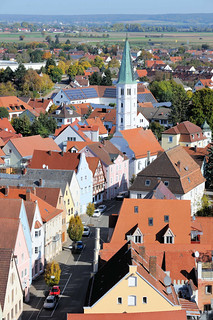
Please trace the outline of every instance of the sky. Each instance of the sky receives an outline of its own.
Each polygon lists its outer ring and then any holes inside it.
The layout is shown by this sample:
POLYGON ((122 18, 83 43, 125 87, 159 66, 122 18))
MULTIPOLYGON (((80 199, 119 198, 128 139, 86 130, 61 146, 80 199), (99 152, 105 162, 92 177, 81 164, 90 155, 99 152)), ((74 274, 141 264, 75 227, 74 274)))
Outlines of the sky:
POLYGON ((185 13, 213 13, 213 0, 152 0, 150 1, 144 0, 87 0, 18 0, 0 0, 0 14, 32 14, 55 15, 67 15, 90 14, 152 14, 185 13))

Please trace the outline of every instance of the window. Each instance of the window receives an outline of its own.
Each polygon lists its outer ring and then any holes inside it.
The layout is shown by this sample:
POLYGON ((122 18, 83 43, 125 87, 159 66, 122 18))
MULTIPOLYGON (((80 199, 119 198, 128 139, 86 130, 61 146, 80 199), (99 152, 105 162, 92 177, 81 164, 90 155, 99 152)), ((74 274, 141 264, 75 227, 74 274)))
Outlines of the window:
POLYGON ((130 276, 128 279, 128 286, 131 287, 136 287, 137 285, 137 278, 133 276, 130 276))
POLYGON ((122 304, 122 297, 118 297, 117 300, 117 304, 122 304))
POLYGON ((138 213, 138 206, 134 206, 134 213, 138 213))
POLYGON ((85 180, 87 180, 87 176, 85 176, 85 180))
POLYGON ((168 223, 169 221, 169 215, 164 215, 164 222, 168 223))
POLYGON ((39 253, 38 252, 38 247, 35 247, 35 254, 39 253))
POLYGON ((173 142, 173 137, 171 136, 168 137, 168 142, 171 143, 173 142))
POLYGON ((137 199, 142 199, 142 194, 138 193, 137 195, 137 199))
POLYGON ((209 285, 205 286, 205 293, 208 294, 212 294, 212 285, 209 285))
POLYGON ((142 243, 142 237, 140 235, 136 235, 135 237, 135 241, 133 242, 138 243, 142 243))
POLYGON ((38 237, 38 231, 35 231, 35 237, 38 237))
POLYGON ((171 236, 166 236, 166 242, 167 244, 172 243, 173 243, 173 237, 171 236))
POLYGON ((121 103, 121 108, 123 108, 123 103, 121 103))
POLYGON ((121 88, 121 95, 124 95, 124 90, 125 89, 121 88))
POLYGON ((24 260, 24 253, 22 253, 22 263, 24 260))
POLYGON ((39 236, 41 236, 41 230, 39 230, 39 236))
POLYGON ((123 118, 121 118, 121 123, 123 123, 123 118))
POLYGON ((67 137, 67 140, 70 141, 76 141, 76 137, 67 137))
POLYGON ((153 226, 153 218, 148 218, 148 224, 149 226, 153 226))
POLYGON ((14 314, 13 309, 12 307, 11 312, 11 319, 13 319, 14 314))
POLYGON ((136 296, 131 295, 129 296, 128 297, 128 306, 136 306, 136 296))
POLYGON ((145 186, 150 186, 151 182, 150 180, 146 180, 145 182, 145 186))
POLYGON ((127 95, 131 95, 131 89, 127 89, 127 95))
POLYGON ((142 303, 145 304, 147 304, 147 297, 143 297, 142 299, 142 303))
POLYGON ((164 185, 168 187, 169 185, 169 181, 164 181, 164 185))

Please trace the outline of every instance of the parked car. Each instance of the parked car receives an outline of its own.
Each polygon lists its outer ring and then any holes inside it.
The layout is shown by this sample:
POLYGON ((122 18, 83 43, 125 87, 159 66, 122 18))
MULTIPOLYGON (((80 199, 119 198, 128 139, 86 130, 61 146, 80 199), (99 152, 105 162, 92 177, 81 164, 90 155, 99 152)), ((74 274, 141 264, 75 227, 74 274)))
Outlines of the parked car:
POLYGON ((84 246, 82 241, 78 241, 76 242, 71 246, 72 252, 73 253, 81 253, 83 249, 84 246))
POLYGON ((92 217, 100 217, 101 213, 102 212, 98 209, 96 209, 95 208, 94 213, 92 217))
POLYGON ((43 306, 45 309, 52 309, 56 306, 57 300, 56 296, 54 295, 49 295, 46 299, 43 306))
POLYGON ((122 200, 127 197, 128 197, 128 191, 122 191, 124 192, 120 192, 116 197, 116 200, 122 200))
POLYGON ((52 295, 58 297, 60 294, 60 287, 55 285, 55 287, 54 285, 50 291, 49 290, 49 295, 52 295))
POLYGON ((84 226, 84 228, 82 236, 89 236, 90 234, 90 228, 88 226, 84 226))
POLYGON ((105 212, 105 211, 107 207, 106 205, 100 205, 98 208, 101 213, 105 212))

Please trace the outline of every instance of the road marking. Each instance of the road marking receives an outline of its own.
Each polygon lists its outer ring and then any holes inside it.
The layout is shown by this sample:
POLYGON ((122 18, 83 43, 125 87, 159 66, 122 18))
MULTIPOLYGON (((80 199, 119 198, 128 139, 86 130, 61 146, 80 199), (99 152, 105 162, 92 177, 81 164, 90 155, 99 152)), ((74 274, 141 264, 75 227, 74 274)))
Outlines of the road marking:
POLYGON ((115 204, 110 207, 106 209, 108 210, 105 211, 108 211, 112 209, 114 206, 115 208, 115 204))
MULTIPOLYGON (((42 298, 43 297, 41 297, 38 302, 35 308, 37 308, 42 298)), ((33 315, 35 311, 36 310, 34 310, 31 315, 28 319, 29 320, 30 320, 33 315)))

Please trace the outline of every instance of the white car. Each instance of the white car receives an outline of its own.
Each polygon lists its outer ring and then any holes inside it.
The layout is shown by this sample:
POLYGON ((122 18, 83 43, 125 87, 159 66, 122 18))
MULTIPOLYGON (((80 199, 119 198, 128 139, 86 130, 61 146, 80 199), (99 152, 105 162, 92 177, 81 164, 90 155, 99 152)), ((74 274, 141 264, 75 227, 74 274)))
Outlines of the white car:
POLYGON ((106 209, 107 208, 106 205, 101 205, 97 208, 99 209, 102 214, 106 209))
POLYGON ((89 236, 90 234, 90 228, 88 226, 84 226, 84 228, 82 236, 89 236))
POLYGON ((57 300, 56 296, 50 295, 46 298, 46 299, 43 306, 45 309, 53 309, 55 306, 57 302, 57 300))
POLYGON ((95 208, 94 213, 92 217, 100 217, 101 213, 102 212, 98 209, 96 209, 95 208))

